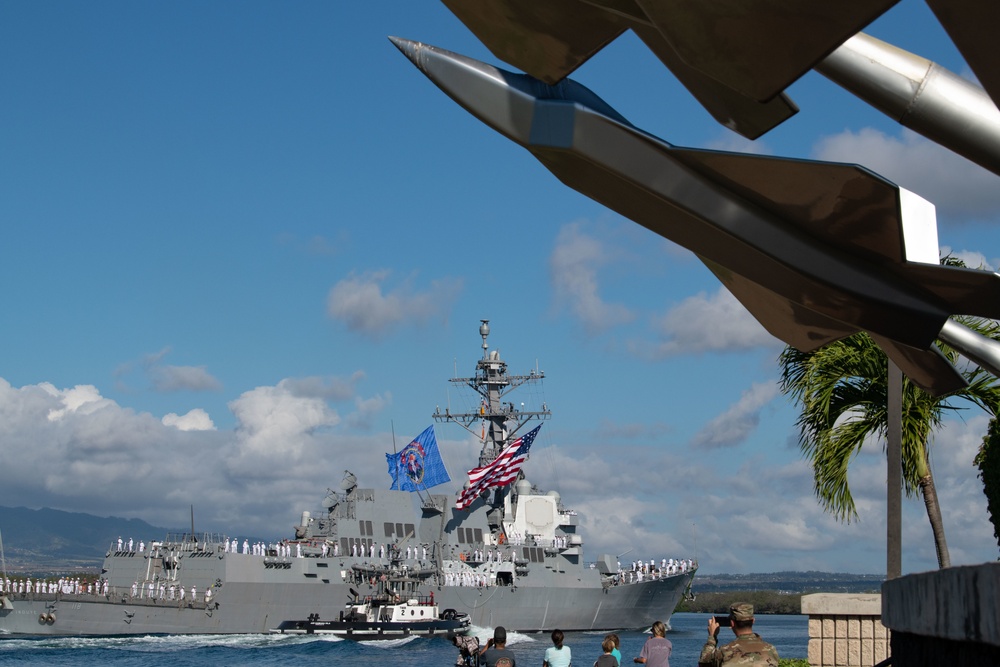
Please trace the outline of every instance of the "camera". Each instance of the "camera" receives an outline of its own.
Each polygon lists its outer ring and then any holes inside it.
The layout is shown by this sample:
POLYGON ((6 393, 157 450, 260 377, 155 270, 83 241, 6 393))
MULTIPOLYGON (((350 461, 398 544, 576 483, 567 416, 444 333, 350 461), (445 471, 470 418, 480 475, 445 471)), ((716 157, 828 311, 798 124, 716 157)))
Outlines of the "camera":
POLYGON ((719 626, 724 627, 731 627, 731 621, 730 616, 727 615, 723 616, 714 616, 715 621, 719 626))

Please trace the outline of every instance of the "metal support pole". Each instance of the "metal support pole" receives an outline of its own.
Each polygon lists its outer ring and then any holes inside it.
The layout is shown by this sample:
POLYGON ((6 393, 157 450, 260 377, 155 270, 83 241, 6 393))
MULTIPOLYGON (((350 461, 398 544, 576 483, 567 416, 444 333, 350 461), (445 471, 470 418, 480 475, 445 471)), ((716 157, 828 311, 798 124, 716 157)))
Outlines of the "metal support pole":
POLYGON ((888 359, 887 436, 887 502, 886 506, 887 546, 886 580, 901 577, 901 537, 902 471, 901 453, 902 443, 902 372, 892 361, 888 359))

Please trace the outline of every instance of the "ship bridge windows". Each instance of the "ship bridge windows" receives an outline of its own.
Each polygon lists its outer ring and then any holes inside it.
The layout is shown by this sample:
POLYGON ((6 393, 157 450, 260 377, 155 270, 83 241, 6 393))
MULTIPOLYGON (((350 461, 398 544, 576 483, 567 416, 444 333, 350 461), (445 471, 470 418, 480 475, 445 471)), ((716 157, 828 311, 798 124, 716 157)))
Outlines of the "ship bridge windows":
POLYGON ((457 530, 457 539, 460 544, 470 543, 471 544, 479 544, 483 543, 483 530, 480 528, 465 528, 459 527, 457 530))
POLYGON ((384 525, 385 538, 391 538, 402 539, 415 534, 415 524, 409 524, 385 522, 384 525))
POLYGON ((541 563, 545 560, 544 548, 540 547, 527 547, 523 547, 523 556, 526 561, 541 563))
POLYGON ((372 536, 374 535, 372 522, 367 520, 359 520, 359 529, 360 535, 365 536, 372 536))

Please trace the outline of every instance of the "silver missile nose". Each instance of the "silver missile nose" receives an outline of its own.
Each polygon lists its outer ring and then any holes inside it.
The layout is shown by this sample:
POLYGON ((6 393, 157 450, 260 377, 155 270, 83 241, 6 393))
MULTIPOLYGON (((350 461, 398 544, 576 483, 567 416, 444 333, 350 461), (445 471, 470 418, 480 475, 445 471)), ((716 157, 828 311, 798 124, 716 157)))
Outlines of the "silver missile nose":
MULTIPOLYGON (((437 86, 457 103, 487 125, 520 145, 530 145, 537 136, 531 133, 536 109, 553 105, 571 108, 576 105, 586 107, 625 125, 630 125, 627 120, 603 100, 583 85, 567 78, 552 87, 530 76, 500 69, 475 59, 427 44, 390 36, 390 41, 422 72, 437 86)), ((565 124, 563 135, 571 127, 565 124)))
POLYGON ((394 36, 389 36, 388 39, 412 62, 423 71, 419 58, 419 52, 424 45, 422 43, 394 36))

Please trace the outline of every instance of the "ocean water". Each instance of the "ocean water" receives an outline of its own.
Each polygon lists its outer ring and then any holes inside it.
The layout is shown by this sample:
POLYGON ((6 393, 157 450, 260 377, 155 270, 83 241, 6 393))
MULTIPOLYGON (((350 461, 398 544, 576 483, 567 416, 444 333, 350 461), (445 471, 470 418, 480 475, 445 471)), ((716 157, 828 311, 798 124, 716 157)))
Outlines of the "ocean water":
MULTIPOLYGON (((165 665, 172 667, 203 667, 207 665, 265 667, 385 667, 389 665, 419 665, 423 667, 448 667, 454 664, 458 652, 446 638, 413 638, 367 642, 358 642, 331 637, 272 635, 215 635, 211 636, 172 636, 81 638, 0 638, 0 665, 16 665, 20 667, 46 667, 64 665, 95 665, 119 667, 147 667, 165 665)), ((765 640, 775 645, 781 657, 805 658, 808 639, 807 616, 759 616, 754 627, 765 640)), ((674 614, 667 637, 673 644, 671 667, 695 667, 705 638, 708 614, 674 614)), ((541 667, 545 649, 551 645, 548 634, 509 633, 508 646, 515 653, 519 667, 541 667)), ((605 633, 566 633, 565 644, 572 648, 574 667, 589 667, 601 654, 600 644, 605 633)), ((623 667, 629 667, 649 635, 637 632, 620 632, 623 667)), ((474 632, 482 640, 493 634, 491 629, 475 627, 474 632)), ((723 627, 719 639, 728 641, 732 632, 723 627)))

